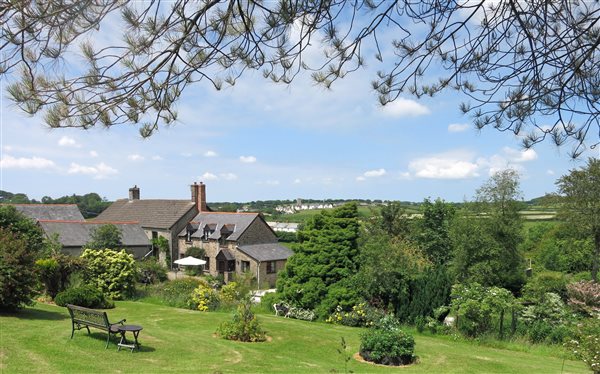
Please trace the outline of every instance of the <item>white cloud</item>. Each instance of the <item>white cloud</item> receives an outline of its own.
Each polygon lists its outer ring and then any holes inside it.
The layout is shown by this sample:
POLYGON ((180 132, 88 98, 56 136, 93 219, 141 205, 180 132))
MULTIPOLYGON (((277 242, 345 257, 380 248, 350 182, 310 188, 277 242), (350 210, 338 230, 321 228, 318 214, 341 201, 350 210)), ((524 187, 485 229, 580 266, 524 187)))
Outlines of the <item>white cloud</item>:
POLYGON ((361 182, 366 180, 366 178, 362 176, 358 176, 360 177, 356 177, 356 181, 361 182))
POLYGON ((300 178, 296 178, 293 182, 293 184, 300 184, 302 182, 300 178))
POLYGON ((0 161, 0 168, 5 169, 13 168, 14 169, 37 169, 52 168, 57 167, 53 161, 43 158, 37 157, 25 158, 27 157, 16 158, 9 155, 4 155, 0 161))
POLYGON ((58 145, 62 147, 73 147, 80 148, 81 146, 73 138, 66 136, 64 136, 60 138, 58 142, 58 145))
POLYGON ((91 150, 89 153, 90 156, 96 158, 94 157, 98 157, 99 153, 94 150, 91 150))
POLYGON ((555 175, 555 174, 554 170, 548 169, 546 173, 549 175, 555 175))
POLYGON ((448 126, 448 132, 463 132, 469 129, 470 125, 468 124, 461 124, 453 123, 448 126))
POLYGON ((277 180, 268 180, 264 182, 264 184, 272 186, 276 186, 280 184, 281 183, 277 180))
POLYGON ((386 174, 386 170, 382 168, 374 170, 372 170, 368 171, 363 174, 363 176, 368 178, 375 177, 380 177, 386 174))
POLYGON ((118 173, 118 170, 111 167, 103 162, 102 162, 94 166, 86 166, 75 163, 71 163, 67 173, 72 174, 78 174, 91 175, 95 179, 103 179, 118 173))
POLYGON ((211 150, 209 150, 204 153, 205 158, 206 157, 216 157, 217 155, 217 153, 211 150))
POLYGON ((409 168, 412 174, 418 178, 437 179, 465 179, 479 176, 478 170, 481 166, 477 163, 472 161, 472 155, 461 152, 451 152, 444 154, 434 155, 413 160, 409 164, 409 168))
POLYGON ((188 158, 192 156, 192 154, 188 152, 184 152, 179 154, 182 156, 188 158))
POLYGON ((205 172, 200 178, 200 180, 212 181, 213 180, 218 180, 218 176, 214 174, 209 172, 205 172))
POLYGON ((240 156, 240 161, 244 163, 253 163, 257 161, 256 157, 252 156, 240 156))
POLYGON ((401 98, 399 98, 394 101, 385 105, 382 108, 383 113, 393 117, 413 117, 430 114, 430 110, 425 106, 413 100, 401 98))
POLYGON ((127 156, 130 161, 143 161, 144 159, 144 157, 138 154, 132 154, 127 156))
POLYGON ((398 179, 404 180, 412 178, 410 172, 400 172, 398 175, 398 179))
POLYGON ((155 155, 151 157, 152 160, 157 161, 163 160, 163 158, 162 157, 158 155, 155 155))
POLYGON ((237 180, 237 175, 233 173, 223 173, 219 175, 221 176, 220 177, 225 180, 231 181, 233 180, 237 180))
POLYGON ((503 148, 503 152, 506 154, 510 161, 519 163, 524 162, 535 160, 538 156, 535 150, 531 149, 521 150, 517 150, 507 147, 503 148))

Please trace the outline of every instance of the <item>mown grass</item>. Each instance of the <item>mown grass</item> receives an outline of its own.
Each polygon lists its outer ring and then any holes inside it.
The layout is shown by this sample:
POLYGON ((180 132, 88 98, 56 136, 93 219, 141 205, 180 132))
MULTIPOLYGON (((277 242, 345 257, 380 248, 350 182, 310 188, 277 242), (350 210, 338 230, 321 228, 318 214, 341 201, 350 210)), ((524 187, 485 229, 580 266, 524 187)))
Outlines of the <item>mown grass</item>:
MULTIPOLYGON (((242 343, 223 340, 213 335, 217 326, 231 317, 231 313, 205 313, 138 302, 117 302, 117 308, 107 311, 111 320, 126 318, 128 323, 142 325, 145 329, 140 333, 141 351, 132 353, 126 350, 118 352, 114 343, 104 350, 105 333, 94 329, 90 337, 85 330, 75 332, 75 337, 70 340, 71 324, 66 309, 41 303, 15 314, 0 315, 0 373, 143 373, 183 372, 206 373, 319 373, 344 372, 344 359, 337 351, 340 346, 340 340, 343 336, 348 344, 348 354, 358 352, 360 329, 299 321, 264 314, 259 317, 270 338, 268 343, 242 343)), ((583 363, 562 359, 560 348, 509 344, 493 348, 462 340, 454 341, 451 336, 429 336, 416 334, 416 354, 421 358, 418 364, 404 368, 381 367, 350 360, 347 368, 357 373, 399 372, 406 373, 580 373, 587 371, 583 363)))

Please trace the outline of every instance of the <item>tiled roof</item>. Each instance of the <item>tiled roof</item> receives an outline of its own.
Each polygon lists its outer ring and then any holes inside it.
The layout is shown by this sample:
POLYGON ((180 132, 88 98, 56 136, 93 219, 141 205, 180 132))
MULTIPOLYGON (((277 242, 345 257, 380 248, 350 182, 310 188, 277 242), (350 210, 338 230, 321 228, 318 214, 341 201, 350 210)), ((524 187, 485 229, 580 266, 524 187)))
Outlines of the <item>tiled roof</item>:
POLYGON ((169 229, 174 225, 191 210, 196 208, 194 202, 187 200, 134 200, 122 199, 114 202, 96 218, 97 220, 108 221, 138 221, 142 227, 150 228, 169 229))
MULTIPOLYGON (((237 240, 250 225, 259 215, 258 213, 235 213, 213 212, 201 212, 189 222, 193 232, 191 237, 198 238, 202 237, 204 228, 207 224, 211 230, 215 232, 209 237, 212 239, 219 239, 221 235, 221 229, 225 227, 224 232, 234 230, 226 239, 229 240, 237 240)), ((179 233, 180 238, 187 235, 187 227, 179 233)))
POLYGON ((239 246, 237 248, 242 252, 258 261, 267 261, 284 260, 288 258, 293 255, 293 251, 290 249, 278 243, 266 243, 264 244, 259 244, 239 246))
POLYGON ((80 221, 84 221, 84 219, 76 204, 9 204, 15 207, 17 211, 30 218, 36 220, 61 220, 80 221))
MULTIPOLYGON (((107 223, 92 222, 68 221, 47 221, 41 220, 39 223, 46 234, 51 237, 55 233, 59 234, 59 242, 66 247, 79 247, 84 245, 91 240, 91 232, 107 223)), ((118 223, 113 223, 116 227, 121 230, 122 236, 122 243, 124 247, 145 246, 149 246, 149 240, 144 231, 138 223, 126 223, 122 222, 118 223)))

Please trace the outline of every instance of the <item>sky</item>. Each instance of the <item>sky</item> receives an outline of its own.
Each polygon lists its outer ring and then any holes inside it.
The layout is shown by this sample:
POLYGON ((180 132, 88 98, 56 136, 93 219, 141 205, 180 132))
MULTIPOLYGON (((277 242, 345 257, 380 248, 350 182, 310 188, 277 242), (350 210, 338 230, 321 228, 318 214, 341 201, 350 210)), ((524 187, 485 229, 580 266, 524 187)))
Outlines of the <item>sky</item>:
POLYGON ((187 88, 177 106, 179 121, 172 126, 163 127, 149 139, 141 139, 136 125, 116 126, 109 129, 95 128, 89 130, 69 129, 49 130, 40 117, 29 117, 13 105, 4 93, 9 77, 0 78, 2 98, 0 104, 0 190, 25 194, 34 199, 95 192, 109 200, 127 197, 129 188, 138 185, 142 198, 189 199, 191 183, 202 181, 207 185, 207 201, 245 201, 306 198, 317 199, 370 199, 420 201, 427 197, 459 202, 471 199, 477 190, 494 172, 510 167, 520 172, 523 198, 527 200, 556 190, 555 181, 571 169, 583 166, 588 156, 598 157, 598 151, 589 151, 576 161, 569 159, 569 145, 559 148, 547 142, 525 151, 518 136, 492 129, 476 130, 468 118, 459 111, 459 104, 466 99, 453 91, 418 100, 406 94, 384 108, 380 106, 370 83, 381 66, 370 60, 366 68, 350 74, 328 90, 315 86, 308 75, 301 75, 289 86, 279 85, 264 79, 259 71, 246 73, 234 86, 220 91, 201 83, 187 88))

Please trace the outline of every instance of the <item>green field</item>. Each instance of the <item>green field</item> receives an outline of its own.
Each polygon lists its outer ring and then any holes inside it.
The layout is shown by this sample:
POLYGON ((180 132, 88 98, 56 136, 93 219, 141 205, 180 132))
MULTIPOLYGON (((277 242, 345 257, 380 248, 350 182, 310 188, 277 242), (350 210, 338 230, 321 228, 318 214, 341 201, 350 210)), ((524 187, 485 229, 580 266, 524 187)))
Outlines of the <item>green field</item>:
MULTIPOLYGON (((271 340, 263 343, 242 343, 223 340, 214 335, 215 329, 221 322, 230 318, 230 313, 205 313, 138 302, 116 302, 117 308, 107 311, 111 320, 126 318, 128 323, 142 325, 145 329, 140 333, 141 351, 132 353, 126 350, 117 352, 115 343, 104 349, 106 333, 93 329, 90 337, 85 330, 75 332, 75 337, 70 339, 71 325, 66 308, 39 303, 16 314, 0 315, 0 372, 7 373, 192 373, 319 373, 344 372, 344 359, 337 351, 341 336, 347 340, 349 353, 358 352, 360 329, 287 319, 262 314, 260 318, 271 340)), ((492 348, 461 340, 456 341, 450 336, 430 336, 416 334, 416 354, 421 358, 418 364, 403 368, 381 367, 350 360, 347 368, 356 373, 377 373, 381 372, 406 373, 583 373, 587 370, 583 363, 563 359, 561 349, 557 347, 519 345, 515 343, 501 343, 505 348, 492 348)))

